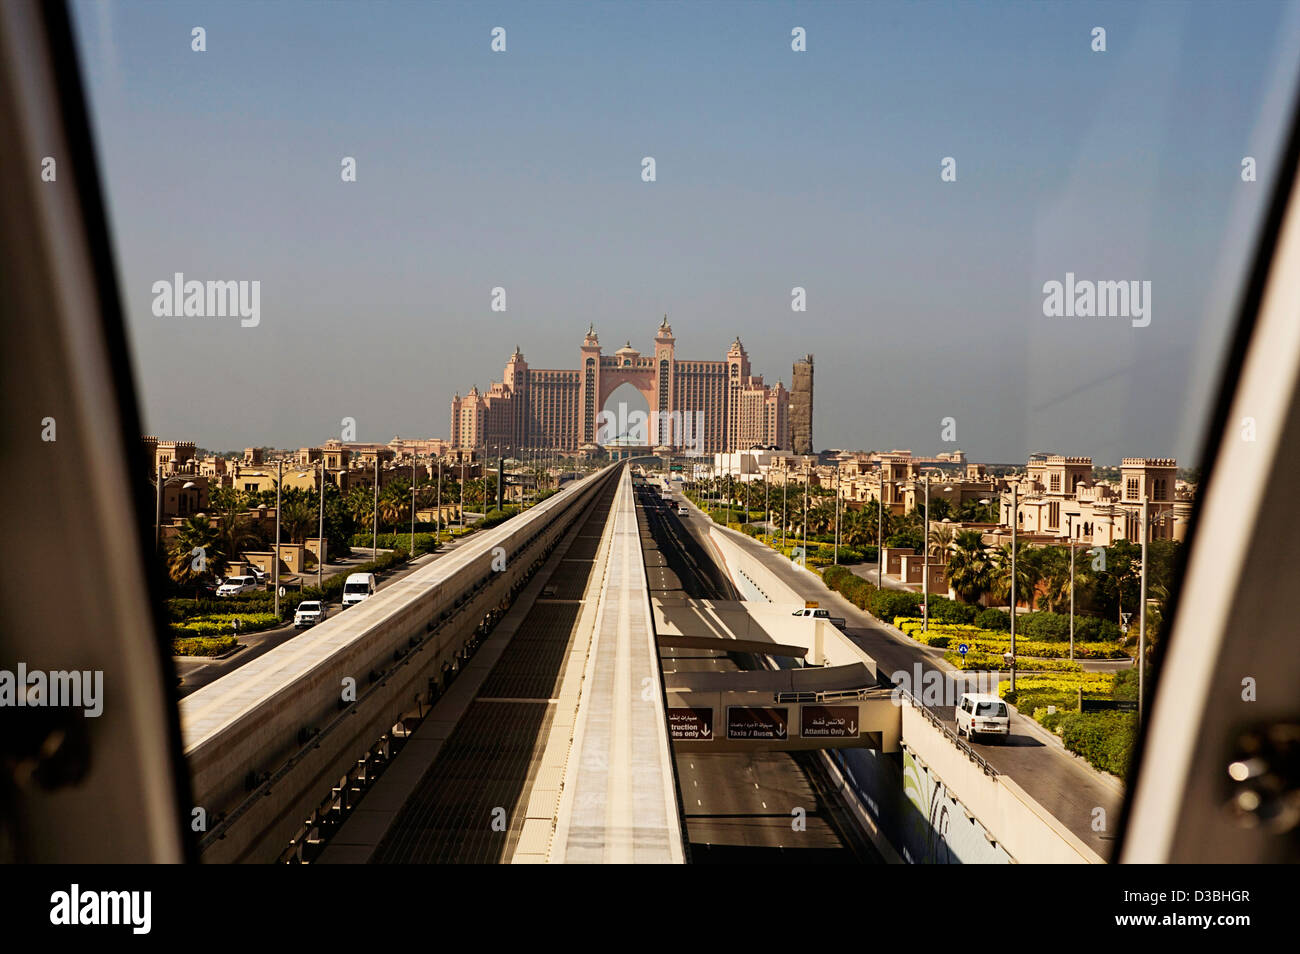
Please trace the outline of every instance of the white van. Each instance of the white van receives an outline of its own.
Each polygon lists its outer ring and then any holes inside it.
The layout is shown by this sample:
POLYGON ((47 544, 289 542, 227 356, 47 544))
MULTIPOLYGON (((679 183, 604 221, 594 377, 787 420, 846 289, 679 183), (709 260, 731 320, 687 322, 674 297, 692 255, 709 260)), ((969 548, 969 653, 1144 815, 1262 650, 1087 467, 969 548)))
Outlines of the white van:
POLYGON ((216 590, 216 595, 220 597, 235 596, 256 592, 257 584, 255 577, 251 576, 233 576, 226 579, 216 590))
POLYGON ((978 693, 963 693, 956 709, 956 723, 958 736, 964 735, 973 742, 978 735, 994 735, 1009 739, 1010 729, 1009 711, 1005 702, 995 695, 978 693))
POLYGON ((375 577, 373 573, 355 573, 348 576, 343 589, 342 604, 345 608, 361 602, 373 595, 376 589, 375 577))

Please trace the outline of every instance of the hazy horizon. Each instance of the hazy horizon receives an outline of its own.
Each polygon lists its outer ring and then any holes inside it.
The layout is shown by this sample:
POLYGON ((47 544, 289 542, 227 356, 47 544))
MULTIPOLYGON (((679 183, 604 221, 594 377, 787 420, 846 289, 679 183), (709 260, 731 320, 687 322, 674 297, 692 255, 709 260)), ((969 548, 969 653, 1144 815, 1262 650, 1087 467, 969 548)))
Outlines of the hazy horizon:
POLYGON ((973 461, 1015 463, 1040 450, 1092 456, 1102 467, 1125 456, 1171 457, 1195 467, 1243 277, 1268 198, 1291 99, 1300 29, 1296 4, 1074 5, 729 4, 134 4, 73 1, 146 433, 212 448, 319 445, 354 417, 360 442, 447 436, 451 395, 491 386, 517 344, 534 368, 575 368, 581 336, 593 321, 608 354, 628 340, 644 353, 666 312, 682 359, 719 359, 739 334, 756 375, 788 385, 794 360, 816 354, 815 447, 964 453, 973 461), (260 320, 155 317, 153 285, 180 272, 191 280, 260 282, 260 320), (1148 318, 1045 317, 1044 283, 1149 281, 1148 318), (793 287, 806 288, 808 311, 791 312, 793 287), (493 288, 506 288, 508 311, 490 310, 493 288), (642 157, 656 158, 656 182, 641 181, 642 157), (491 29, 507 29, 507 51, 493 53, 491 29), (1242 182, 1241 160, 1256 159, 1258 181, 1242 182), (807 52, 791 50, 792 28, 806 29, 807 52), (343 157, 356 158, 356 182, 341 181, 343 157), (1090 49, 1093 27, 1106 28, 1106 52, 1090 49), (944 157, 956 159, 957 181, 940 180, 944 157), (192 28, 205 29, 206 52, 191 50, 192 28), (955 418, 956 440, 940 438, 947 417, 955 418))

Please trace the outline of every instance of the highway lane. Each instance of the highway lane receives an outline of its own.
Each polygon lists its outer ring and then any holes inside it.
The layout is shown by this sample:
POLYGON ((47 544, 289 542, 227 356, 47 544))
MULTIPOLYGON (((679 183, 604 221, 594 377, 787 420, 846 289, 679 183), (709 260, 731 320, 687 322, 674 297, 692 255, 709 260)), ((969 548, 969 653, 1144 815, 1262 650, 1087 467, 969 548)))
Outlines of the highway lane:
MULTIPOLYGON (((758 752, 678 755, 675 760, 693 863, 730 863, 747 861, 826 864, 882 861, 850 819, 837 795, 826 796, 830 786, 810 753, 758 752), (796 813, 802 817, 800 826, 795 824, 796 813)), ((638 484, 638 511, 652 595, 673 595, 694 598, 738 599, 731 583, 690 532, 660 500, 654 488, 638 484), (662 553, 664 566, 657 566, 654 553, 662 553)), ((746 655, 681 649, 676 655, 660 652, 664 672, 734 671, 758 666, 758 661, 746 655)))
MULTIPOLYGON (((1103 775, 1066 750, 1031 718, 1017 715, 1012 716, 1011 736, 1003 742, 976 743, 972 745, 999 773, 1005 773, 1103 858, 1110 856, 1123 796, 1120 782, 1103 775), (1104 811, 1105 830, 1094 830, 1098 807, 1104 811)), ((905 671, 914 682, 916 665, 920 664, 922 676, 933 671, 943 680, 944 702, 955 702, 961 684, 942 660, 942 651, 931 649, 895 633, 827 587, 811 572, 801 569, 758 542, 743 538, 738 540, 794 590, 808 599, 816 599, 834 615, 846 618, 847 632, 879 665, 882 675, 905 671)), ((712 520, 690 504, 690 515, 681 522, 704 547, 712 520)), ((955 725, 953 704, 927 706, 951 727, 955 725)))
MULTIPOLYGON (((184 697, 243 666, 287 641, 299 637, 310 638, 311 628, 296 630, 291 621, 277 627, 239 636, 239 644, 243 647, 231 655, 221 659, 206 659, 199 657, 174 657, 176 672, 183 680, 177 690, 177 698, 184 697)), ((473 535, 453 539, 430 554, 424 554, 399 568, 377 576, 377 588, 381 589, 389 583, 401 579, 430 562, 454 550, 473 535)), ((371 560, 370 551, 358 548, 358 555, 339 564, 326 563, 327 576, 354 572, 354 568, 371 560)), ((291 589, 282 600, 284 605, 296 606, 298 594, 291 589)), ((330 618, 344 610, 339 602, 329 604, 330 618)), ((314 585, 314 574, 306 574, 307 585, 314 585)))

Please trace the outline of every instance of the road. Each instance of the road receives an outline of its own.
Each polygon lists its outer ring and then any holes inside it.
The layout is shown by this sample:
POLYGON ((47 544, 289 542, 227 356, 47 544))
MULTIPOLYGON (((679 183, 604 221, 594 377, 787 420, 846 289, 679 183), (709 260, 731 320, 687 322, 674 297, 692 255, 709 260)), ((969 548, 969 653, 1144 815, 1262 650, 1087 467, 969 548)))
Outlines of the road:
MULTIPOLYGON (((1123 796, 1121 782, 1097 771, 1067 750, 1032 719, 1015 713, 1011 719, 1011 735, 1006 741, 974 744, 974 748, 999 772, 1007 775, 1103 858, 1110 856, 1123 796), (1104 810, 1105 830, 1093 831, 1098 807, 1104 810)), ((847 621, 846 633, 877 662, 882 675, 903 672, 913 679, 916 665, 925 673, 937 671, 943 680, 945 700, 956 699, 961 684, 952 667, 942 660, 942 650, 931 649, 894 632, 826 586, 816 574, 800 568, 757 541, 736 534, 737 540, 794 590, 806 599, 813 599, 847 621)), ((695 538, 705 545, 713 520, 693 505, 689 505, 690 515, 681 522, 695 538)), ((928 707, 950 726, 955 725, 953 705, 928 707)))
MULTIPOLYGON (((310 638, 311 629, 295 630, 291 622, 274 628, 240 636, 239 645, 243 647, 230 656, 218 660, 201 657, 174 657, 177 675, 183 679, 177 691, 178 698, 183 697, 234 671, 289 640, 300 636, 310 638)), ((424 554, 399 569, 384 574, 377 580, 379 589, 391 581, 400 579, 444 554, 453 551, 466 537, 461 537, 443 545, 432 554, 424 554)), ((362 549, 353 557, 336 564, 326 563, 326 575, 350 572, 353 567, 372 560, 370 551, 362 549)), ((343 610, 340 604, 330 604, 329 613, 331 617, 343 610)), ((284 599, 293 600, 296 594, 290 590, 284 599)), ((314 581, 314 577, 308 573, 309 583, 314 581)))
MULTIPOLYGON (((693 863, 760 862, 826 864, 883 861, 858 830, 837 795, 827 796, 829 785, 812 753, 757 752, 708 754, 699 752, 675 757, 681 796, 693 863), (803 831, 794 824, 796 810, 803 810, 803 831)), ((664 507, 655 488, 637 482, 638 511, 651 595, 738 600, 730 581, 671 508, 664 507), (656 566, 655 552, 663 554, 665 566, 656 566)), ((660 656, 665 675, 677 672, 724 671, 756 667, 759 661, 747 655, 683 649, 671 656, 666 649, 660 656)))

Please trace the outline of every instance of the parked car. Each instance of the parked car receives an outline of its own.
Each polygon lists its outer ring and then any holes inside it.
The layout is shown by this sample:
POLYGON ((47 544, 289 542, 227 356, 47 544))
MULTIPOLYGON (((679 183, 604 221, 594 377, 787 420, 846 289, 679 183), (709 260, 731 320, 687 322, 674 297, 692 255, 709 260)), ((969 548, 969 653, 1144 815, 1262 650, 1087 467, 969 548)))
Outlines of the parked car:
POLYGON ((235 576, 227 578, 217 589, 216 596, 221 597, 237 596, 257 591, 257 582, 255 577, 251 576, 235 576))
POLYGON ((973 742, 977 736, 986 735, 1008 738, 1010 733, 1009 711, 1006 704, 998 697, 991 694, 967 693, 962 695, 956 710, 956 723, 958 736, 964 735, 973 742))
POLYGON ((345 608, 363 601, 373 595, 376 589, 375 577, 373 573, 355 573, 348 576, 343 591, 342 603, 345 608))
POLYGON ((313 600, 300 602, 296 609, 294 617, 294 628, 299 629, 309 627, 324 620, 327 616, 328 611, 325 603, 313 600))

